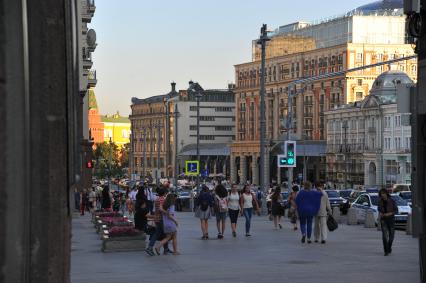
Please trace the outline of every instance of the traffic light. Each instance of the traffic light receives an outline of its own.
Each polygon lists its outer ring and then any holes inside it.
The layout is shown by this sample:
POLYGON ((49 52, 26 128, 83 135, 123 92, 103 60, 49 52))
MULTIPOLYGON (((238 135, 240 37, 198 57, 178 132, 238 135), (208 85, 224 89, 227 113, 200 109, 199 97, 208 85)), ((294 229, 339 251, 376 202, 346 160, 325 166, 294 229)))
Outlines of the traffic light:
POLYGON ((284 155, 278 155, 278 167, 287 167, 287 157, 284 155))
POLYGON ((92 169, 93 167, 93 161, 87 161, 86 164, 86 168, 92 169))
POLYGON ((285 155, 287 159, 287 165, 284 167, 296 167, 296 142, 294 141, 285 141, 285 155))

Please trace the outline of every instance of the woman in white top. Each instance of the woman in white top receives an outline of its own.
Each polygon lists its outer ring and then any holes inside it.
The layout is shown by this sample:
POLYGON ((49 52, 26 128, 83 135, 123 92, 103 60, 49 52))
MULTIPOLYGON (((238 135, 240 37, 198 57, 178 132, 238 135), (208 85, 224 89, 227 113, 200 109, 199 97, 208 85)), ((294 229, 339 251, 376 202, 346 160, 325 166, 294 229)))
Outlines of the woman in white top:
POLYGON ((238 190, 237 184, 233 184, 232 187, 231 191, 228 197, 228 211, 231 223, 232 233, 233 237, 236 237, 236 229, 238 217, 239 213, 242 211, 242 207, 240 205, 240 196, 238 190))
POLYGON ((250 232, 251 220, 253 212, 253 204, 255 205, 257 213, 258 211, 259 213, 259 207, 256 199, 251 191, 249 186, 245 185, 243 190, 243 194, 241 195, 240 202, 240 206, 241 206, 243 211, 242 211, 244 216, 246 220, 245 227, 246 233, 246 237, 251 237, 250 232))

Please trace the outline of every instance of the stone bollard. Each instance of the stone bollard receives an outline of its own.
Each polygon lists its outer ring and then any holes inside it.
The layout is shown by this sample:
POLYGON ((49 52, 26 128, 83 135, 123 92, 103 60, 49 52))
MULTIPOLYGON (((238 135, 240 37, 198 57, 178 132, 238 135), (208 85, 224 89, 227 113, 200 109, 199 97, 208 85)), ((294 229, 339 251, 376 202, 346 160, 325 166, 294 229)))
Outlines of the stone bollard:
POLYGON ((358 223, 356 211, 356 209, 352 208, 351 206, 348 210, 347 217, 347 225, 357 225, 358 223))
POLYGON ((408 215, 406 227, 406 234, 408 235, 412 235, 412 215, 411 213, 409 214, 408 215))
POLYGON ((369 208, 366 212, 365 220, 364 225, 365 228, 375 228, 376 226, 376 220, 374 216, 374 212, 370 209, 369 208))
POLYGON ((336 221, 337 223, 341 223, 341 219, 340 214, 341 216, 340 212, 340 208, 338 207, 333 207, 332 213, 333 217, 336 221))

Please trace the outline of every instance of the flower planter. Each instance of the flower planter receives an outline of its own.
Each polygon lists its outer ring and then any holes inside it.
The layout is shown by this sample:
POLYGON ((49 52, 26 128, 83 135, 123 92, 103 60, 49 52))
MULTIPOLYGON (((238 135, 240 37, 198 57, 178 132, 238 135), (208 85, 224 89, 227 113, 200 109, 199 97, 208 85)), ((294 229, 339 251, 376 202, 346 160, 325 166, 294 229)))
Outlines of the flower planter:
POLYGON ((125 221, 115 222, 105 222, 101 220, 100 219, 99 225, 96 226, 96 229, 98 234, 102 232, 103 230, 107 230, 111 228, 112 227, 130 227, 134 228, 134 226, 133 222, 129 220, 125 221))
POLYGON ((136 235, 130 236, 125 236, 111 237, 106 234, 102 235, 102 249, 101 247, 102 252, 109 252, 132 251, 141 251, 145 250, 146 245, 145 240, 146 240, 146 236, 142 231, 136 235))
POLYGON ((96 226, 96 220, 100 218, 101 217, 123 217, 123 214, 121 212, 117 212, 99 211, 95 211, 92 215, 92 224, 93 222, 96 226))

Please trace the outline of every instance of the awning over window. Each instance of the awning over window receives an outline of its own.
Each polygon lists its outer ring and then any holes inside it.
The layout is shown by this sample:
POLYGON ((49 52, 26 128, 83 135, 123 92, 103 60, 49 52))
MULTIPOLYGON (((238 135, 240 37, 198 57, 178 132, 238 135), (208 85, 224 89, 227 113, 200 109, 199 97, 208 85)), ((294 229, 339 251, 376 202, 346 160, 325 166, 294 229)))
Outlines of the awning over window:
MULTIPOLYGON (((199 151, 200 149, 200 156, 229 156, 230 154, 230 150, 227 144, 200 144, 199 151)), ((189 144, 191 145, 184 146, 178 155, 179 156, 195 156, 197 155, 196 144, 189 144)))

